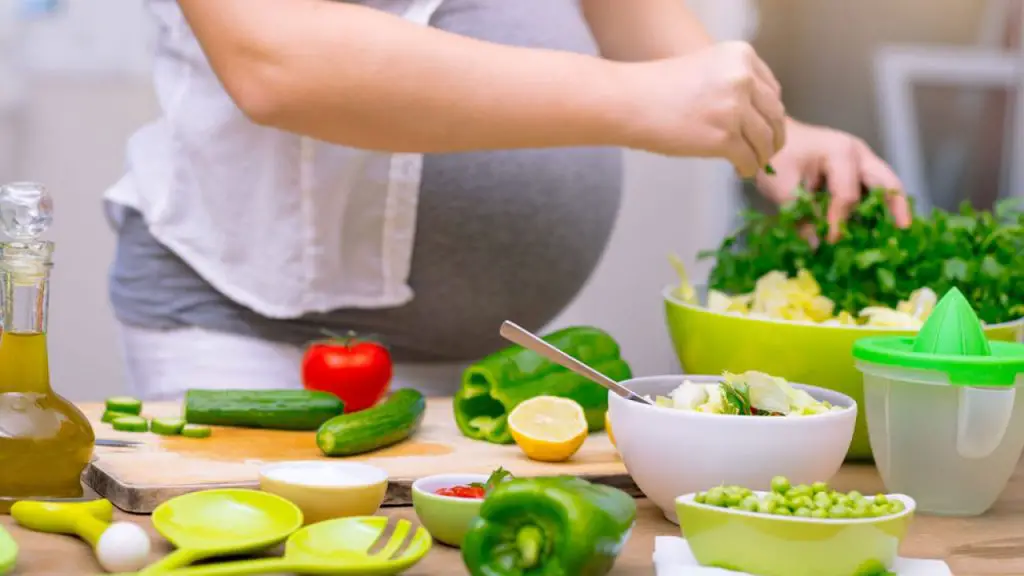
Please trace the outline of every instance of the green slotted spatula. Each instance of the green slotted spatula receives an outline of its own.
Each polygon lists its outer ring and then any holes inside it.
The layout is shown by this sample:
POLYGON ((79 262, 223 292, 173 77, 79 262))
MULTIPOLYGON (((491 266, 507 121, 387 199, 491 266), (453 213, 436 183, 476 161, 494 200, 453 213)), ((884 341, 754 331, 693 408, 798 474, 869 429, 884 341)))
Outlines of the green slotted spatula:
POLYGON ((333 575, 387 576, 403 572, 421 560, 429 551, 432 545, 432 537, 424 527, 415 527, 407 520, 392 520, 381 515, 332 519, 309 525, 292 534, 286 541, 284 557, 278 558, 267 558, 208 564, 161 572, 161 576, 243 576, 287 573, 333 575))
POLYGON ((18 548, 12 537, 0 526, 0 574, 6 574, 14 568, 17 557, 18 548))

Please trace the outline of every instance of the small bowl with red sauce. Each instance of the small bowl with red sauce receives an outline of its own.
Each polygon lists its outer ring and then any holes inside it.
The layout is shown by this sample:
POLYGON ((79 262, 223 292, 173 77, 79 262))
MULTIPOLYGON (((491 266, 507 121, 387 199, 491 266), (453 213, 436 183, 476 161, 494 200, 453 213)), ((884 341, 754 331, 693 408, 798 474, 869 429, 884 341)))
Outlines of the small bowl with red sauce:
POLYGON ((477 517, 485 496, 485 484, 490 476, 486 474, 442 474, 422 478, 414 482, 411 489, 413 505, 420 522, 438 542, 455 547, 460 547, 473 519, 477 517))

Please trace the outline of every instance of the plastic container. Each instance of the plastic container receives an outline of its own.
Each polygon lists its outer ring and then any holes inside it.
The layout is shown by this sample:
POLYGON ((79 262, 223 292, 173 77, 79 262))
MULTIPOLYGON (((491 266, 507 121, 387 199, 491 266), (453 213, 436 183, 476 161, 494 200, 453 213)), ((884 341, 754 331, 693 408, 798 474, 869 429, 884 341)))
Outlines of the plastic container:
POLYGON ((1024 344, 988 340, 974 311, 960 292, 954 288, 944 296, 916 337, 873 337, 857 340, 852 353, 864 378, 864 405, 870 442, 877 466, 888 491, 907 494, 916 500, 918 512, 927 514, 969 516, 984 514, 996 501, 1012 475, 1024 448, 1024 344))

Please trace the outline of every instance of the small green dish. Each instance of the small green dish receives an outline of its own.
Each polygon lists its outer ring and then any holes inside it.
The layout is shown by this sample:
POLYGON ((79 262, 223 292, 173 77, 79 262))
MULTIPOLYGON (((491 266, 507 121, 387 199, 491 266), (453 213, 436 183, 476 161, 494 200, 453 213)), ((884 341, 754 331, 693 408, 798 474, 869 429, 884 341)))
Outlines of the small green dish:
MULTIPOLYGON (((702 565, 766 576, 877 576, 886 573, 896 560, 900 544, 913 517, 916 501, 905 495, 887 495, 889 499, 903 501, 906 509, 899 514, 876 518, 848 519, 822 519, 767 515, 697 504, 692 493, 677 497, 676 510, 682 531, 696 560, 702 565)), ((760 497, 766 493, 756 492, 760 497)))
POLYGON ((12 537, 0 525, 0 575, 5 574, 12 570, 16 564, 18 548, 12 537))
POLYGON ((485 483, 489 476, 485 474, 441 474, 422 478, 414 482, 411 489, 413 505, 420 522, 438 542, 454 547, 460 547, 471 523, 479 514, 484 499, 472 499, 444 496, 434 493, 439 489, 474 483, 485 483))

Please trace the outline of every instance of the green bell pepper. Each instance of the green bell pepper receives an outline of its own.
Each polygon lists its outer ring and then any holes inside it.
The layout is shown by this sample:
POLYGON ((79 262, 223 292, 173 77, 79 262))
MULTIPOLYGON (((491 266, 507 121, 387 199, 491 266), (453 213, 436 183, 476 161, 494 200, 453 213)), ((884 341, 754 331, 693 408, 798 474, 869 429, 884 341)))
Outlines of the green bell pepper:
MULTIPOLYGON (((507 423, 507 416, 519 403, 539 395, 548 395, 572 398, 584 408, 590 432, 603 430, 608 403, 606 389, 522 347, 512 346, 489 356, 467 368, 463 373, 461 385, 454 398, 454 414, 459 429, 467 437, 499 444, 508 444, 513 442, 507 423)), ((630 367, 621 357, 618 343, 605 332, 593 327, 570 327, 555 332, 542 339, 617 381, 629 379, 633 376, 630 367)))
POLYGON ((608 573, 629 537, 636 519, 636 502, 628 494, 613 487, 595 484, 574 477, 561 476, 508 480, 500 483, 488 494, 481 507, 479 516, 473 520, 462 546, 463 561, 472 576, 601 576, 608 573))

